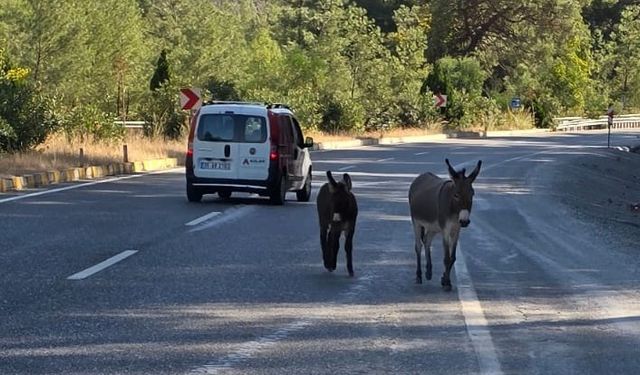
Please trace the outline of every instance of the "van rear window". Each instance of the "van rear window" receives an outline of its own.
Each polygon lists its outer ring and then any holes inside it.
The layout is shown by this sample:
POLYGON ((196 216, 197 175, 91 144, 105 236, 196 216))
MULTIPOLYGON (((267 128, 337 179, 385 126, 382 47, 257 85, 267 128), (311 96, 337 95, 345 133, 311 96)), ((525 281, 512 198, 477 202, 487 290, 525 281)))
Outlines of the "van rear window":
POLYGON ((200 117, 197 134, 198 140, 208 142, 232 142, 255 143, 262 143, 266 141, 267 135, 266 122, 264 117, 235 114, 205 114, 200 117))

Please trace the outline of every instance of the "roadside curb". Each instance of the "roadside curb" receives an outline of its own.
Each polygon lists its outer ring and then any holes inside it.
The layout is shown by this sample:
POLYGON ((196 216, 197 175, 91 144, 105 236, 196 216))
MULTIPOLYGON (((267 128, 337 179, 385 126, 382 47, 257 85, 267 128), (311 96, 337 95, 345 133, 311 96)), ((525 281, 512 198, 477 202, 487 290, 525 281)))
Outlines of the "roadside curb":
POLYGON ((105 165, 92 166, 68 168, 63 170, 53 170, 45 172, 0 178, 0 192, 7 192, 25 190, 23 189, 42 187, 64 182, 74 182, 82 180, 88 180, 117 175, 156 171, 166 169, 174 168, 178 166, 178 158, 162 158, 126 163, 113 163, 105 165))

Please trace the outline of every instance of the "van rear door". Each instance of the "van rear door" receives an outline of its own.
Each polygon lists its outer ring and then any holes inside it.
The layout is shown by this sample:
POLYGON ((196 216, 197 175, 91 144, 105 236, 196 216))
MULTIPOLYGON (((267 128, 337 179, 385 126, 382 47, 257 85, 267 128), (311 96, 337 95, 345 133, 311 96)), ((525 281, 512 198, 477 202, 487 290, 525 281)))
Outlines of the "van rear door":
POLYGON ((268 174, 268 154, 267 129, 265 116, 237 114, 232 111, 226 111, 221 113, 206 113, 200 115, 196 136, 194 140, 194 172, 197 177, 223 179, 266 179, 268 174))

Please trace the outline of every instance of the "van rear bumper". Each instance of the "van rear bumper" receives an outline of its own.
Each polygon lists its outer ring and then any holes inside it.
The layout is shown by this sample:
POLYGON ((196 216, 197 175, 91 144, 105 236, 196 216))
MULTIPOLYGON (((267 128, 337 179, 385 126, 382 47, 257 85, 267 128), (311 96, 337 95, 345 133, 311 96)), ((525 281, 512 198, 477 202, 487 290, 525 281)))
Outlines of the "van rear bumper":
POLYGON ((225 190, 237 192, 262 193, 268 193, 270 188, 272 185, 269 180, 246 180, 226 179, 187 177, 187 184, 191 185, 203 191, 216 192, 220 190, 225 190))

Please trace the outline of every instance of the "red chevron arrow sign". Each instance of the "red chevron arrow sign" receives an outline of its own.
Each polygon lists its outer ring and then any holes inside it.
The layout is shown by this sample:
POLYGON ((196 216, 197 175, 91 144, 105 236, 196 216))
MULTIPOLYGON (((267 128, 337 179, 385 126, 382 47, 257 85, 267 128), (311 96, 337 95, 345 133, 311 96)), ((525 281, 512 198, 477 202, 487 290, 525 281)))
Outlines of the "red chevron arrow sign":
POLYGON ((439 94, 435 94, 434 97, 434 104, 436 108, 446 107, 447 103, 447 96, 445 95, 439 94))
POLYGON ((180 90, 180 105, 183 110, 196 109, 200 107, 202 103, 201 98, 201 90, 197 88, 184 88, 180 90))

